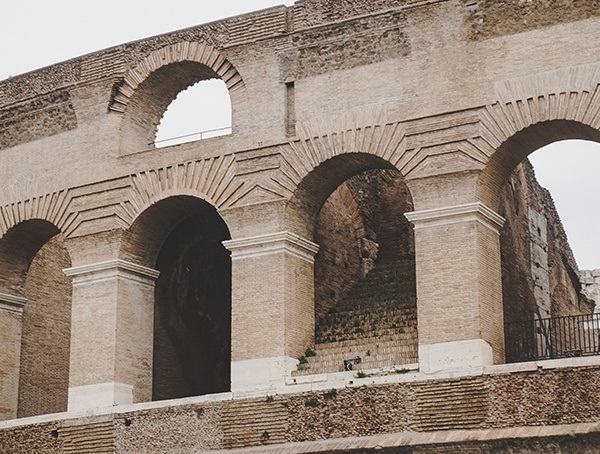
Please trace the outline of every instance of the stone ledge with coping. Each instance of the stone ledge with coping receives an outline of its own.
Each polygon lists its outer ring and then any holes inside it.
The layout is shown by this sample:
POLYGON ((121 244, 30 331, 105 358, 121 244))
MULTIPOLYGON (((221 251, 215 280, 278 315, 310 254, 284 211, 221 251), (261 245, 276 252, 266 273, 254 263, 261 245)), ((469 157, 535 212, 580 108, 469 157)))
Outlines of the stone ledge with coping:
POLYGON ((101 418, 110 415, 116 416, 127 413, 157 409, 254 398, 262 398, 275 395, 297 394, 347 388, 418 382, 433 380, 447 379, 526 372, 531 371, 600 366, 600 356, 590 356, 488 366, 462 370, 446 371, 426 374, 418 370, 409 370, 415 365, 399 365, 394 368, 408 368, 409 372, 401 374, 374 375, 383 370, 374 369, 362 372, 374 374, 363 378, 356 378, 357 371, 310 375, 297 377, 295 384, 290 377, 286 383, 275 389, 252 389, 159 401, 128 404, 83 411, 76 411, 43 415, 4 421, 0 421, 1 430, 43 423, 58 422, 63 424, 68 420, 101 418))

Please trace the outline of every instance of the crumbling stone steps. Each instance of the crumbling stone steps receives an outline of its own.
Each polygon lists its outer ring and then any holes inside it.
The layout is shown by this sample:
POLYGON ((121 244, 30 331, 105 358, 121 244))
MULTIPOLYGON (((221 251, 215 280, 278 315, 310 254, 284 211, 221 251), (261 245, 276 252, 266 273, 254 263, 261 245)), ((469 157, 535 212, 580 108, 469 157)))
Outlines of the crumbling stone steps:
POLYGON ((359 338, 373 337, 384 334, 392 334, 392 330, 401 331, 403 327, 416 325, 416 296, 414 272, 408 272, 401 267, 393 264, 382 265, 380 264, 365 277, 357 282, 350 293, 334 307, 330 308, 326 315, 317 320, 315 334, 316 343, 331 342, 359 338))
POLYGON ((115 453, 115 439, 114 424, 113 420, 95 423, 70 426, 65 426, 58 429, 58 437, 63 440, 63 452, 68 454, 107 453, 115 453))
POLYGON ((405 309, 385 310, 378 308, 371 308, 367 311, 352 311, 341 313, 330 314, 320 321, 316 328, 315 339, 317 343, 337 342, 346 340, 384 336, 404 332, 411 332, 416 329, 417 321, 416 308, 405 309))
POLYGON ((459 429, 470 429, 484 427, 489 409, 489 398, 483 381, 479 378, 465 378, 447 382, 441 382, 435 381, 422 384, 418 386, 416 413, 416 428, 421 431, 459 429))
POLYGON ((286 442, 287 421, 288 413, 281 398, 275 396, 266 398, 246 400, 239 400, 228 402, 224 405, 222 417, 224 436, 224 448, 229 449, 252 446, 281 443, 286 442))
POLYGON ((414 306, 416 298, 416 283, 414 270, 406 270, 394 264, 380 264, 357 282, 347 296, 334 307, 329 310, 332 313, 349 310, 353 310, 360 306, 368 308, 374 305, 385 305, 390 307, 405 306, 414 306), (406 300, 406 305, 401 303, 406 300))
POLYGON ((413 334, 399 334, 389 337, 385 340, 375 338, 369 341, 361 340, 347 341, 338 345, 334 343, 326 344, 316 344, 315 349, 316 356, 307 358, 307 364, 300 365, 298 370, 292 374, 295 376, 344 371, 344 360, 360 356, 361 364, 355 366, 353 370, 363 370, 390 367, 397 365, 416 363, 418 358, 416 332, 413 334))
MULTIPOLYGON (((341 351, 347 352, 351 351, 357 347, 361 347, 365 345, 366 341, 365 339, 353 339, 337 342, 325 343, 317 344, 316 348, 323 354, 327 354, 328 350, 341 351)), ((381 346, 396 345, 403 345, 405 340, 412 337, 416 330, 403 333, 395 333, 374 337, 370 339, 371 343, 381 346)))

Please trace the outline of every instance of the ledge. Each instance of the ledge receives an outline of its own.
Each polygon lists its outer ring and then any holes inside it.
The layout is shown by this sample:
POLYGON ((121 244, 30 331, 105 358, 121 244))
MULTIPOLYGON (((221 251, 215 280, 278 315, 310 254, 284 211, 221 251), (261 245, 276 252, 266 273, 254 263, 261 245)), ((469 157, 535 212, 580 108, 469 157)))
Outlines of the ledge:
POLYGON ((160 272, 156 270, 137 264, 118 259, 107 261, 63 269, 63 271, 66 275, 73 278, 74 285, 103 281, 119 277, 138 280, 143 283, 149 280, 154 280, 159 277, 160 272))
POLYGON ((483 203, 478 202, 468 204, 425 210, 405 213, 405 217, 415 225, 415 229, 441 226, 475 221, 498 233, 500 228, 504 225, 505 219, 483 203))
POLYGON ((23 312, 23 308, 27 301, 27 299, 22 297, 18 297, 13 295, 8 294, 0 293, 0 310, 3 310, 20 314, 24 313, 23 312))
POLYGON ((223 241, 223 245, 232 253, 232 259, 247 258, 252 258, 282 252, 286 252, 296 257, 310 262, 314 262, 314 258, 319 249, 318 245, 297 235, 290 232, 280 232, 252 237, 232 240, 223 241))

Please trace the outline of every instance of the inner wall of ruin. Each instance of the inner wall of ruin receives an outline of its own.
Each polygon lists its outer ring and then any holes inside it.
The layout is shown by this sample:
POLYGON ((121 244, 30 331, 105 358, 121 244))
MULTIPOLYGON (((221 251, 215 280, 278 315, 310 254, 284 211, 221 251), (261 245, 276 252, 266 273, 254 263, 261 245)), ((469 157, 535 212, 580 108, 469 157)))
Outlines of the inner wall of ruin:
POLYGON ((549 193, 538 186, 526 155, 553 141, 574 138, 599 141, 600 82, 595 43, 600 40, 599 11, 595 2, 490 2, 381 0, 336 2, 303 0, 290 7, 277 7, 118 46, 0 82, 0 323, 4 328, 0 401, 2 419, 223 392, 265 392, 280 389, 304 375, 341 372, 348 355, 362 357, 364 369, 417 367, 423 373, 473 370, 513 360, 505 355, 504 322, 592 312, 594 302, 582 295, 575 261, 549 193), (159 149, 153 145, 156 128, 167 106, 179 92, 200 80, 222 78, 230 92, 233 134, 159 149))
POLYGON ((23 293, 27 299, 23 313, 23 329, 22 336, 19 387, 18 417, 33 416, 50 413, 59 413, 67 410, 67 396, 69 375, 71 294, 71 282, 62 270, 70 266, 70 257, 64 246, 64 238, 59 234, 49 240, 36 254, 28 271, 23 293))

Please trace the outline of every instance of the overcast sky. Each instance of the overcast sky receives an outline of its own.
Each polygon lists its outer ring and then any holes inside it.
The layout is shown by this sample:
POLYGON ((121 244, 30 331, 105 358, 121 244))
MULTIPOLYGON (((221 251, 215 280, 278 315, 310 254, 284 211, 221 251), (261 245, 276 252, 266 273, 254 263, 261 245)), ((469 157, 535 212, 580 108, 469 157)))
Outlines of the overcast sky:
MULTIPOLYGON (((149 0, 5 0, 0 17, 0 80, 95 51, 127 42, 280 4, 292 5, 294 0, 171 0, 167 1, 149 0)), ((600 268, 600 212, 597 208, 600 194, 600 146, 582 142, 572 142, 534 153, 531 157, 539 179, 551 191, 581 269, 600 268)), ((216 117, 202 124, 201 131, 226 125, 228 113, 220 118, 216 117)))

